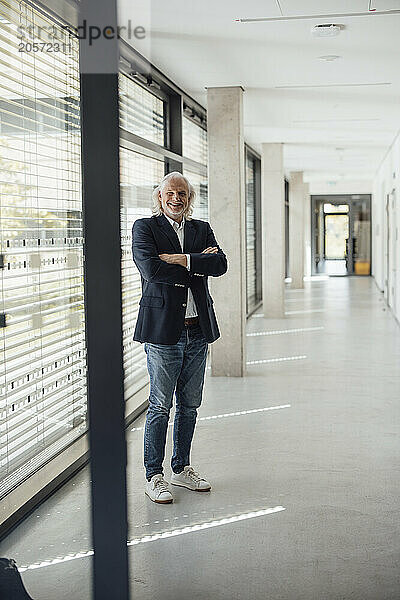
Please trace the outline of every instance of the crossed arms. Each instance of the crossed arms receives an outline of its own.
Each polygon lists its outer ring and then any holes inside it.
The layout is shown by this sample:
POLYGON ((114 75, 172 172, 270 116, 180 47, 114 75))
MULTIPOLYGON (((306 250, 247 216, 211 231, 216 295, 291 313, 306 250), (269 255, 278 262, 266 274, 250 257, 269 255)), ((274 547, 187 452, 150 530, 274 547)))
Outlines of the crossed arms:
MULTIPOLYGON (((162 254, 159 254, 159 257, 166 262, 170 264, 178 264, 187 268, 188 266, 187 254, 171 254, 166 253, 162 254)), ((218 252, 218 247, 209 247, 202 251, 202 253, 210 253, 214 254, 218 252)))
POLYGON ((206 247, 201 253, 190 253, 190 273, 186 268, 186 254, 163 254, 159 255, 150 226, 146 221, 138 220, 133 224, 132 235, 132 247, 133 259, 140 273, 145 280, 156 283, 190 285, 192 277, 191 273, 197 273, 207 276, 221 276, 227 271, 227 261, 225 255, 218 245, 211 228, 208 223, 206 247))

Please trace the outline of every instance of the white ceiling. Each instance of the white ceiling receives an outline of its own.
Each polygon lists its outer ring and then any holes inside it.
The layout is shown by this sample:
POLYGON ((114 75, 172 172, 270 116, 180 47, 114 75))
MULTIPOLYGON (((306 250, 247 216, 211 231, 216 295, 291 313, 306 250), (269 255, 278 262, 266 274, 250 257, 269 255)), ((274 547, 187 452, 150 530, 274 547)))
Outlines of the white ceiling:
POLYGON ((124 25, 130 17, 133 24, 143 24, 149 32, 144 41, 130 41, 134 46, 187 92, 206 107, 206 87, 241 85, 244 89, 244 128, 246 141, 259 151, 261 142, 284 142, 286 170, 304 170, 307 181, 331 181, 345 179, 371 179, 400 127, 400 65, 399 46, 400 14, 283 21, 247 23, 236 22, 237 18, 286 16, 368 11, 369 6, 381 10, 400 9, 400 0, 248 0, 244 2, 237 0, 119 0, 119 22, 124 25), (332 22, 343 24, 345 28, 338 37, 321 39, 311 35, 313 25, 332 22), (339 59, 329 63, 318 58, 325 55, 339 55, 339 59))

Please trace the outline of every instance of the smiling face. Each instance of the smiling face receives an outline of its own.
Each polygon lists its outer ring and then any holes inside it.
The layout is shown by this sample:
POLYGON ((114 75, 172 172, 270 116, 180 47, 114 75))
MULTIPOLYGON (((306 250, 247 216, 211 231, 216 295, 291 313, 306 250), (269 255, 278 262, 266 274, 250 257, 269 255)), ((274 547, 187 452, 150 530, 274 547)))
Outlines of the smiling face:
POLYGON ((173 177, 167 181, 159 192, 159 197, 162 209, 165 215, 180 223, 189 202, 189 192, 188 187, 184 179, 180 177, 173 177))

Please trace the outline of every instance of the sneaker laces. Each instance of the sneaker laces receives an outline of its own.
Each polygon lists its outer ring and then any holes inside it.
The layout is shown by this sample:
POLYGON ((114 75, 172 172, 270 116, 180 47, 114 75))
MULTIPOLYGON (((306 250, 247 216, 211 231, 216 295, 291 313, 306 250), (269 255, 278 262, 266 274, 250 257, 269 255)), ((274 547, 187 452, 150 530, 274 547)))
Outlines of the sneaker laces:
POLYGON ((164 480, 162 476, 161 477, 154 480, 154 489, 161 493, 167 491, 169 491, 167 482, 164 480))
POLYGON ((203 478, 200 477, 199 473, 195 471, 192 467, 190 467, 186 469, 186 475, 195 482, 197 483, 203 479, 203 478))

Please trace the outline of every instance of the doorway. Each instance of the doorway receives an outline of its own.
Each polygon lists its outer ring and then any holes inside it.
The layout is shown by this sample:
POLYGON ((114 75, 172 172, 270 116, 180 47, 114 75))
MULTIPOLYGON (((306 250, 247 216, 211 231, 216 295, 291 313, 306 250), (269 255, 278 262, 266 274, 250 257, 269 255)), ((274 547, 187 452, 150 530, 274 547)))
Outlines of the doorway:
POLYGON ((328 195, 326 196, 312 196, 312 224, 312 274, 323 274, 331 276, 364 275, 370 275, 371 269, 371 220, 370 216, 371 200, 371 195, 328 195))
MULTIPOLYGON (((347 266, 346 261, 348 249, 349 225, 349 216, 345 213, 330 213, 324 212, 324 273, 331 275, 347 275, 347 266)), ((330 205, 324 204, 324 211, 330 205)), ((348 209, 347 205, 345 208, 348 209)))

